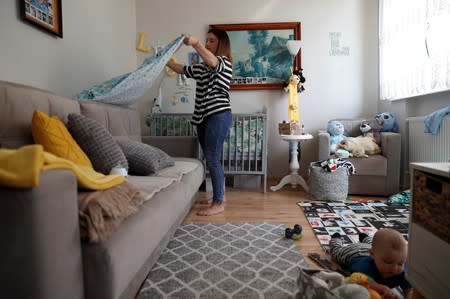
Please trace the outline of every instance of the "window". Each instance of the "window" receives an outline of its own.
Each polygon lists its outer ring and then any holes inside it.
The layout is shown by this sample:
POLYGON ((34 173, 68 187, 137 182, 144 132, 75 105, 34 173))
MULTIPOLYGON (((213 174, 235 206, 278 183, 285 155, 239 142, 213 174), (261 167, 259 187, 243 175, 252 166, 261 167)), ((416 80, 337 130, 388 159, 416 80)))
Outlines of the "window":
POLYGON ((450 0, 380 0, 379 17, 380 75, 380 96, 382 100, 395 100, 442 91, 450 90, 450 0))

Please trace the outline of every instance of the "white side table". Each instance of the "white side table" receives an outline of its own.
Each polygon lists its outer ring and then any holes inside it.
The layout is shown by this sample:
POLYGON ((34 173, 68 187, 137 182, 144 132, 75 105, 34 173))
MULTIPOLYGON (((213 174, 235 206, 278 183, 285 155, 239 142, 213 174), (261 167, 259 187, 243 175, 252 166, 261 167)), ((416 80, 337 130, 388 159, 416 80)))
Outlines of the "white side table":
POLYGON ((301 153, 301 140, 308 140, 314 137, 310 134, 304 134, 302 135, 280 135, 282 139, 290 143, 291 146, 289 170, 290 170, 290 174, 286 175, 277 185, 269 187, 272 191, 276 191, 280 189, 287 184, 291 184, 294 189, 298 183, 305 191, 309 192, 309 188, 304 180, 298 173, 299 167, 300 169, 298 158, 298 145, 300 145, 300 155, 301 153))

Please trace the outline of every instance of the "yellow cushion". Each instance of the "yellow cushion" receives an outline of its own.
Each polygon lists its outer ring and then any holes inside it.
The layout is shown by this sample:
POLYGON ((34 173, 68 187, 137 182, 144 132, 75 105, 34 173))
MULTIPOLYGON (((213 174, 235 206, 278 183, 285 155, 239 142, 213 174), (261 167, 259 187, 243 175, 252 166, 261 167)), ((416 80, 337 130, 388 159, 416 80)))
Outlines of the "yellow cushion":
POLYGON ((45 151, 66 159, 70 160, 74 163, 92 168, 92 164, 88 157, 73 138, 63 122, 56 116, 49 117, 48 115, 36 109, 33 114, 32 123, 32 133, 35 143, 43 145, 45 151))

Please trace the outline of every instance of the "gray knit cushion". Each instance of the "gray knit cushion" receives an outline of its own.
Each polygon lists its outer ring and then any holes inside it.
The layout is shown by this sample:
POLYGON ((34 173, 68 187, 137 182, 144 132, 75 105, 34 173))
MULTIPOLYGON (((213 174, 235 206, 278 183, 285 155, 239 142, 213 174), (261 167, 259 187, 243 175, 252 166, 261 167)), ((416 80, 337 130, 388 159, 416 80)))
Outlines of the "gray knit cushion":
POLYGON ((119 165, 128 170, 128 164, 124 154, 113 138, 109 131, 96 121, 82 115, 72 113, 68 115, 68 122, 67 126, 74 139, 87 155, 91 161, 95 170, 104 174, 109 174, 112 168, 119 165))
POLYGON ((157 148, 150 145, 144 143, 131 140, 117 140, 118 145, 120 146, 126 157, 129 164, 129 173, 137 175, 146 175, 157 172, 157 171, 170 166, 174 165, 173 159, 167 154, 163 151, 157 148))

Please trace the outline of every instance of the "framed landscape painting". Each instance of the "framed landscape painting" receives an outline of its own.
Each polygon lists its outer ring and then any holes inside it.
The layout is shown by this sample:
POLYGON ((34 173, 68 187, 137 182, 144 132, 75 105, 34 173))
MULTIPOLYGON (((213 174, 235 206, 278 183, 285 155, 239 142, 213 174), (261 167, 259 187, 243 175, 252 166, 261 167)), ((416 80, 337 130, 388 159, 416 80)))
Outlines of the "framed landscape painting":
POLYGON ((61 38, 63 37, 62 26, 62 17, 61 0, 20 0, 21 9, 21 13, 24 20, 39 28, 57 36, 61 38))
POLYGON ((230 90, 280 89, 283 88, 284 83, 288 81, 293 65, 297 69, 301 68, 300 50, 294 61, 286 46, 288 40, 301 40, 300 26, 300 22, 283 22, 279 23, 258 23, 236 24, 213 24, 208 27, 225 30, 230 38, 233 66, 233 75, 230 90))

